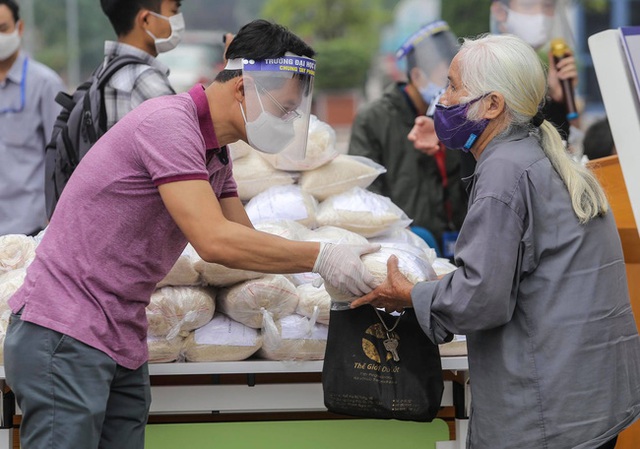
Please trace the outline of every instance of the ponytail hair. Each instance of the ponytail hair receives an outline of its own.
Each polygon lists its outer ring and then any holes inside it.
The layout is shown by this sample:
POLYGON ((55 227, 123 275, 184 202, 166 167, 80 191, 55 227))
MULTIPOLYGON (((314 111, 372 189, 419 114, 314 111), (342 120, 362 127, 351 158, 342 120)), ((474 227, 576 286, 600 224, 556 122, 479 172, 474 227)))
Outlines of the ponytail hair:
MULTIPOLYGON (((500 135, 507 135, 514 128, 529 127, 531 134, 537 137, 545 154, 569 191, 574 212, 580 223, 584 224, 596 217, 605 214, 609 208, 607 200, 603 190, 591 172, 570 157, 558 132, 552 124, 544 119, 539 127, 533 125, 532 120, 543 104, 546 93, 546 75, 541 62, 532 47, 517 37, 510 35, 485 35, 475 39, 465 39, 458 54, 461 80, 469 95, 464 101, 481 96, 489 92, 499 92, 504 96, 507 125, 500 135)), ((469 108, 468 116, 471 120, 480 118, 480 104, 476 103, 469 108)))

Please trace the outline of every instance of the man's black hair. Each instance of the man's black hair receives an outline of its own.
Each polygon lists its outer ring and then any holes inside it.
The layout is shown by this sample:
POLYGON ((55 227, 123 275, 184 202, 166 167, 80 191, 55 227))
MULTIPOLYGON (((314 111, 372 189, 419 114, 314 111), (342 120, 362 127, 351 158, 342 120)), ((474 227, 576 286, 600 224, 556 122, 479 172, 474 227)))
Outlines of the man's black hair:
POLYGON ((612 155, 614 152, 615 145, 610 128, 608 119, 605 118, 593 123, 586 131, 583 141, 583 151, 590 161, 591 160, 612 155))
MULTIPOLYGON (((247 24, 242 27, 227 48, 225 56, 226 60, 241 58, 260 60, 285 56, 285 52, 291 52, 297 55, 313 58, 315 51, 301 39, 284 27, 259 18, 247 24)), ((217 76, 215 81, 224 82, 242 75, 242 70, 222 70, 217 76)))
POLYGON ((141 9, 147 9, 154 12, 159 13, 161 9, 162 0, 99 0, 103 11, 108 18, 117 36, 123 36, 127 34, 133 29, 135 17, 141 9))
POLYGON ((20 21, 19 12, 19 7, 17 3, 13 0, 0 0, 0 5, 6 5, 10 10, 14 19, 14 22, 18 22, 19 19, 20 21))

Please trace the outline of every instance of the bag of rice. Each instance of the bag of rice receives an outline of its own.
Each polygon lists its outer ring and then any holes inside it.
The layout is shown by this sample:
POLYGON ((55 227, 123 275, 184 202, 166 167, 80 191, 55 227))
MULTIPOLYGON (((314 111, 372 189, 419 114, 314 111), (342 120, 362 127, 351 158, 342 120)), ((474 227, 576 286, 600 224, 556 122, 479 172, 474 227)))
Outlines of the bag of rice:
POLYGON ((322 226, 315 229, 308 231, 304 240, 309 241, 315 241, 328 243, 345 244, 355 244, 353 245, 367 244, 368 240, 360 234, 335 226, 322 226))
POLYGON ((293 220, 275 220, 271 221, 262 221, 254 224, 255 229, 264 232, 275 235, 292 240, 304 240, 306 235, 311 231, 307 227, 293 220))
POLYGON ((245 209, 250 219, 254 224, 264 221, 269 221, 285 219, 296 221, 310 228, 315 227, 316 221, 316 217, 317 201, 310 194, 303 192, 299 186, 295 185, 289 186, 278 186, 272 187, 256 196, 246 204, 245 209))
MULTIPOLYGON (((377 285, 381 284, 387 278, 387 261, 391 255, 397 256, 399 270, 410 282, 414 283, 430 280, 436 280, 437 276, 430 263, 423 254, 422 251, 406 244, 384 244, 379 251, 362 256, 362 260, 364 264, 373 276, 377 285)), ((333 302, 338 303, 348 303, 357 299, 334 288, 329 284, 325 282, 325 287, 333 302)))
POLYGON ((294 183, 295 179, 293 174, 277 170, 259 156, 255 150, 233 164, 233 173, 238 189, 238 195, 241 200, 246 202, 262 192, 272 187, 277 186, 290 185, 294 183))
POLYGON ((159 337, 148 336, 147 340, 149 355, 148 363, 168 363, 173 362, 179 359, 184 343, 184 338, 179 336, 170 339, 159 337))
MULTIPOLYGON (((312 170, 326 164, 339 155, 336 149, 336 137, 335 132, 330 125, 318 119, 315 115, 311 115, 307 135, 307 143, 305 157, 302 158, 288 150, 295 147, 299 142, 297 139, 282 151, 276 154, 270 154, 260 153, 260 156, 270 163, 273 167, 280 170, 295 171, 303 171, 312 170)), ((303 124, 303 121, 298 121, 293 125, 296 129, 296 136, 304 132, 299 126, 303 124)))
POLYGON ((242 140, 239 140, 231 144, 228 144, 227 147, 229 152, 229 156, 234 163, 234 167, 235 169, 235 164, 237 160, 242 158, 256 151, 252 147, 242 140))
POLYGON ((305 284, 297 286, 297 289, 299 297, 299 301, 296 310, 297 314, 311 319, 315 314, 317 317, 317 322, 323 324, 329 324, 330 311, 331 305, 331 298, 323 285, 316 287, 311 284, 305 284))
POLYGON ((0 274, 0 329, 6 331, 11 313, 11 309, 9 308, 8 301, 10 298, 22 285, 26 276, 26 268, 22 268, 0 274))
POLYGON ((200 274, 194 269, 194 261, 198 260, 199 258, 194 248, 189 243, 187 245, 167 276, 157 284, 158 288, 169 285, 172 286, 191 286, 200 284, 200 274))
POLYGON ((220 291, 217 298, 217 304, 220 312, 224 313, 234 320, 253 328, 262 328, 263 314, 263 309, 272 314, 275 320, 294 313, 299 300, 297 291, 294 285, 283 275, 268 275, 261 278, 247 281, 220 291))
POLYGON ((359 187, 354 187, 346 192, 330 197, 318 205, 317 222, 319 226, 335 226, 349 230, 368 238, 382 234, 398 227, 407 227, 411 222, 404 212, 388 198, 368 191, 359 187))
POLYGON ((466 336, 462 335, 454 335, 453 340, 447 343, 439 344, 439 350, 441 356, 449 357, 454 356, 467 356, 467 351, 466 336))
POLYGON ((156 290, 152 295, 150 302, 146 309, 146 313, 149 326, 148 335, 172 339, 179 335, 186 336, 187 332, 200 327, 207 323, 212 319, 215 309, 215 290, 211 288, 199 287, 180 287, 166 286, 156 290))
POLYGON ((275 322, 270 315, 266 314, 264 318, 265 324, 262 331, 263 339, 263 344, 258 353, 259 357, 269 360, 324 360, 328 330, 328 326, 316 323, 314 316, 310 319, 297 315, 289 315, 275 322))
POLYGON ((7 234, 0 237, 0 274, 20 268, 27 268, 35 257, 36 243, 35 238, 20 234, 7 234))
POLYGON ((185 343, 185 357, 187 362, 241 361, 250 358, 262 345, 262 337, 257 329, 251 328, 233 320, 221 313, 217 313, 211 322, 189 334, 185 343))
POLYGON ((420 237, 408 228, 402 228, 398 227, 393 229, 390 231, 378 236, 368 239, 372 243, 391 244, 402 243, 411 245, 423 251, 429 263, 433 264, 437 257, 436 251, 432 248, 420 237))
POLYGON ((434 262, 433 261, 433 266, 434 270, 439 277, 455 271, 458 268, 448 260, 450 259, 442 258, 436 258, 434 262))
POLYGON ((193 263, 194 270, 199 273, 202 284, 219 287, 226 287, 248 280, 261 277, 265 274, 253 271, 229 268, 221 264, 206 262, 198 256, 193 263))
POLYGON ((311 194, 321 202, 330 196, 342 193, 354 187, 368 188, 379 175, 385 173, 386 169, 381 165, 368 158, 362 156, 344 155, 339 155, 329 163, 310 171, 303 172, 300 177, 299 184, 304 191, 311 194))

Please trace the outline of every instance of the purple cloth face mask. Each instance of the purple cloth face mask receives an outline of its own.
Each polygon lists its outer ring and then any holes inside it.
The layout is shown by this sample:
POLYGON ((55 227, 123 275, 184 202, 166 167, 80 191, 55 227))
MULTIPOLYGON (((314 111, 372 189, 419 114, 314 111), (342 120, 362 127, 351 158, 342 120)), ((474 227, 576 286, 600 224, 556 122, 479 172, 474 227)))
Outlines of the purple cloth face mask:
POLYGON ((486 128, 489 122, 488 118, 477 121, 472 121, 467 118, 467 113, 470 106, 474 103, 485 97, 485 94, 466 103, 448 106, 437 104, 435 108, 434 118, 434 125, 436 134, 439 140, 444 144, 446 148, 461 150, 468 152, 478 138, 486 128))

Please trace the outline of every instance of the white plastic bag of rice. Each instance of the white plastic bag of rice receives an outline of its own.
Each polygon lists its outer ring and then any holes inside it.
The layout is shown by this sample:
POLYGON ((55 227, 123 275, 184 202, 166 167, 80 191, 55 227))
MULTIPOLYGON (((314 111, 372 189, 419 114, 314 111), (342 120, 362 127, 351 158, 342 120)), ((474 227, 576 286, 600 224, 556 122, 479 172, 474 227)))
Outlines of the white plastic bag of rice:
POLYGON ((272 187, 277 186, 290 185, 295 182, 295 178, 294 174, 278 170, 274 168, 267 162, 259 156, 254 149, 252 152, 237 161, 234 161, 233 170, 234 178, 237 184, 239 198, 243 201, 248 201, 257 195, 272 187))
POLYGON ((314 241, 339 244, 348 244, 359 245, 368 243, 367 239, 361 235, 352 231, 342 228, 334 226, 322 226, 308 231, 304 239, 307 241, 314 241))
POLYGON ((328 330, 328 325, 316 323, 313 317, 311 319, 294 314, 275 321, 269 316, 265 316, 265 324, 262 330, 263 344, 258 353, 259 357, 270 360, 324 360, 328 330))
POLYGON ((449 357, 454 356, 467 356, 467 349, 466 336, 462 335, 455 335, 452 341, 447 343, 439 344, 440 355, 449 357))
POLYGON ((442 258, 436 258, 433 263, 433 267, 435 271, 438 276, 442 276, 454 271, 458 268, 448 260, 450 259, 442 258))
POLYGON ((235 169, 235 164, 237 160, 242 158, 256 151, 252 147, 242 140, 239 140, 235 142, 227 145, 229 156, 234 163, 234 167, 235 169))
POLYGON ((317 200, 307 193, 303 192, 299 186, 295 185, 289 185, 287 186, 278 186, 272 187, 254 197, 246 204, 245 209, 252 223, 256 224, 263 221, 270 221, 283 219, 296 221, 307 227, 311 228, 316 226, 316 218, 317 200))
POLYGON ((36 240, 32 237, 20 234, 7 234, 0 237, 0 274, 20 268, 27 268, 35 257, 35 252, 37 245, 36 240))
MULTIPOLYGON (((340 154, 336 149, 336 134, 332 127, 328 124, 318 119, 315 115, 311 115, 306 138, 307 138, 306 152, 304 158, 292 153, 290 149, 300 144, 299 139, 294 140, 291 144, 282 151, 275 154, 270 154, 260 153, 260 156, 270 163, 273 167, 280 170, 295 171, 303 171, 312 170, 326 164, 340 154)), ((294 125, 297 135, 303 132, 302 126, 305 121, 297 120, 294 125)))
POLYGON ((432 248, 421 238, 416 234, 409 229, 411 228, 403 228, 397 227, 381 235, 369 239, 370 243, 393 244, 407 244, 415 247, 421 250, 425 253, 425 256, 432 265, 436 261, 437 255, 436 251, 432 248))
POLYGON ((157 284, 157 288, 169 285, 172 286, 191 286, 200 284, 200 274, 195 270, 194 263, 195 261, 200 259, 194 248, 188 243, 169 273, 157 284))
MULTIPOLYGON (((377 285, 381 284, 387 277, 387 261, 391 255, 397 256, 399 271, 408 278, 410 282, 414 283, 430 280, 436 280, 437 276, 430 263, 421 250, 406 244, 384 244, 379 251, 362 256, 362 260, 364 264, 373 276, 377 285)), ((333 302, 348 303, 357 299, 334 288, 329 284, 325 282, 325 287, 333 302)))
POLYGON ((263 314, 263 309, 272 314, 275 320, 294 313, 299 300, 297 291, 294 285, 283 275, 268 275, 261 278, 243 282, 232 287, 220 290, 217 299, 217 304, 219 311, 227 315, 234 320, 253 328, 262 328, 263 314))
POLYGON ((220 264, 207 262, 198 256, 193 265, 194 269, 198 272, 202 283, 208 285, 218 287, 226 287, 251 279, 255 279, 263 276, 263 273, 245 270, 230 268, 220 264))
POLYGON ((349 230, 368 238, 382 234, 398 227, 407 227, 411 222, 407 215, 387 197, 368 191, 359 187, 354 187, 346 192, 329 197, 319 205, 317 215, 318 226, 335 226, 349 230))
POLYGON ((286 220, 262 221, 254 224, 255 229, 264 232, 275 235, 292 240, 305 240, 305 236, 311 231, 308 228, 294 220, 286 220))
POLYGON ((186 340, 184 348, 186 362, 240 361, 249 358, 262 346, 262 337, 259 331, 233 320, 221 313, 217 313, 212 320, 204 326, 190 333, 186 340))
POLYGON ((346 155, 339 155, 329 163, 310 171, 303 172, 300 177, 299 184, 305 192, 312 194, 317 200, 322 201, 332 195, 339 194, 344 192, 354 187, 358 187, 365 188, 369 187, 378 176, 386 172, 386 169, 381 165, 368 158, 362 156, 346 155))
POLYGON ((6 331, 11 313, 11 309, 9 308, 8 301, 10 298, 22 285, 26 276, 26 268, 22 268, 0 274, 0 329, 6 331))
POLYGON ((178 360, 180 357, 184 342, 184 337, 179 336, 169 339, 161 337, 148 336, 147 340, 149 355, 149 363, 169 363, 178 360))
POLYGON ((309 283, 297 286, 299 301, 296 310, 297 314, 311 319, 315 314, 317 317, 317 322, 321 324, 329 324, 331 302, 331 298, 325 289, 324 284, 317 287, 309 283))
POLYGON ((156 290, 151 296, 151 300, 146 309, 146 313, 149 326, 148 334, 152 336, 163 337, 171 339, 179 335, 186 336, 187 332, 200 327, 207 323, 212 319, 215 309, 215 300, 216 294, 215 289, 208 287, 166 286, 156 290))

